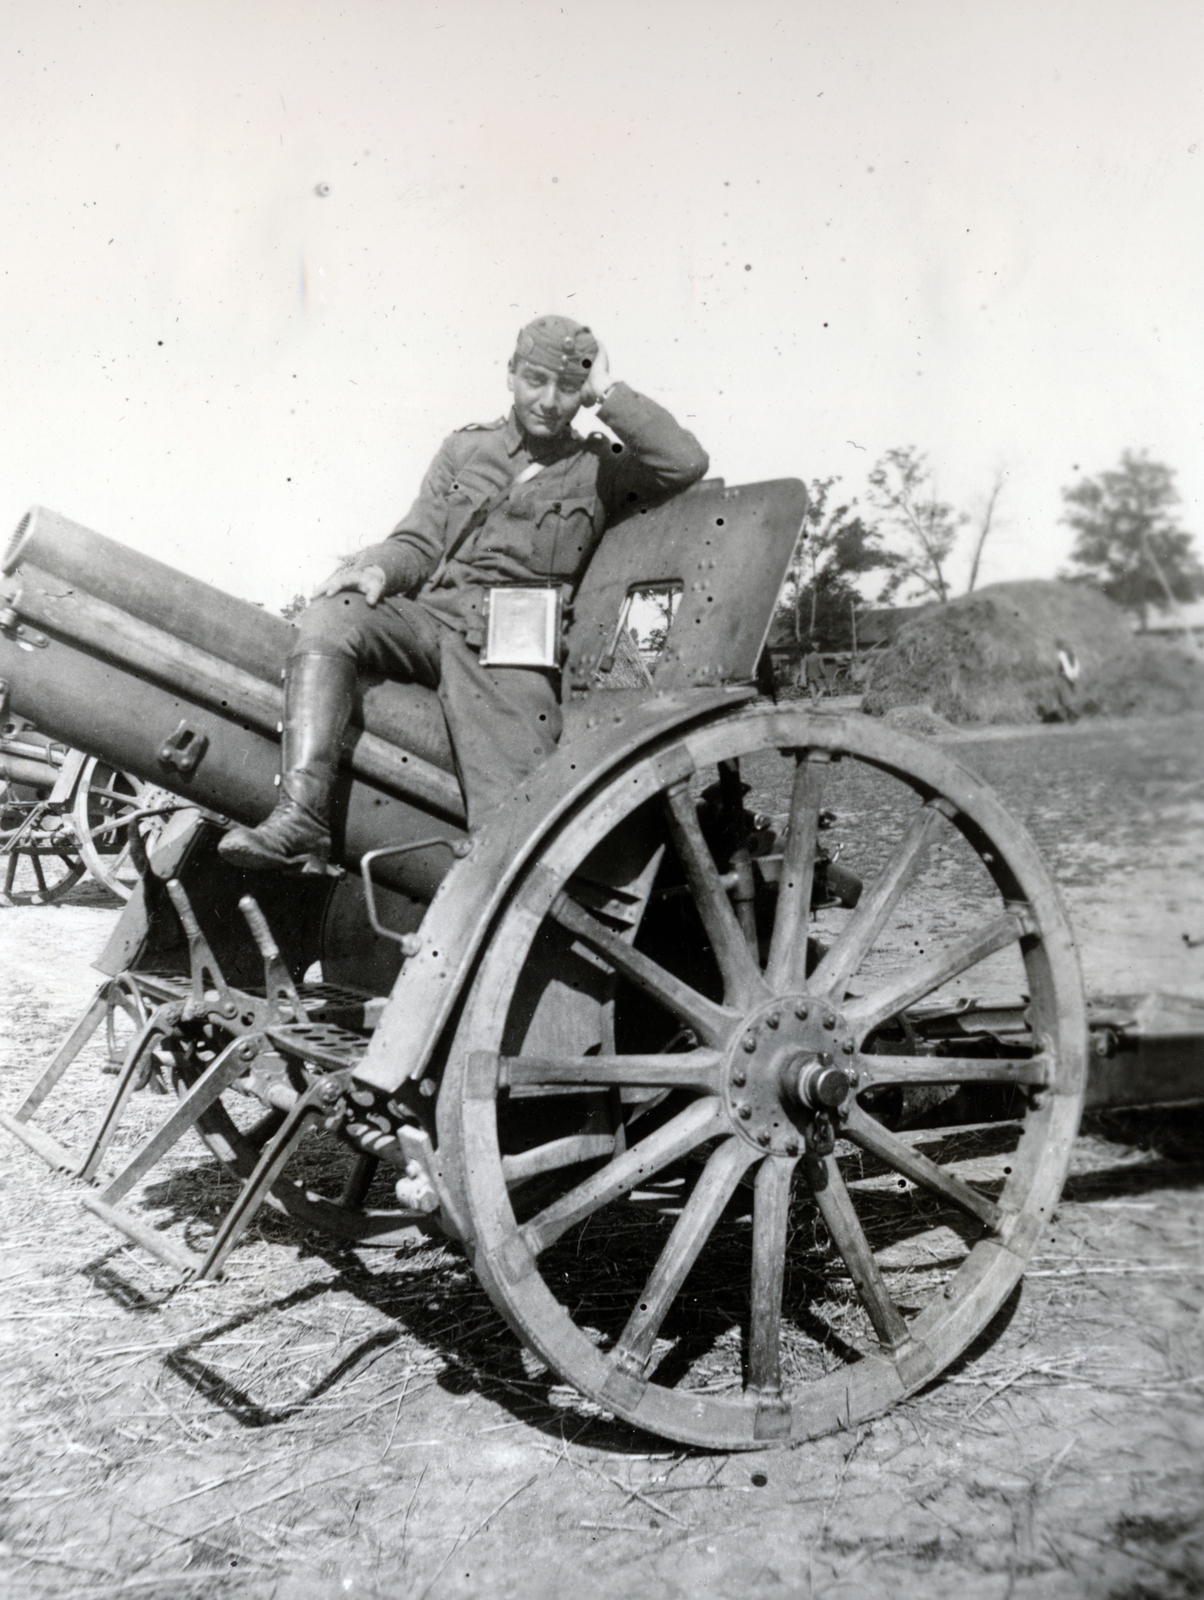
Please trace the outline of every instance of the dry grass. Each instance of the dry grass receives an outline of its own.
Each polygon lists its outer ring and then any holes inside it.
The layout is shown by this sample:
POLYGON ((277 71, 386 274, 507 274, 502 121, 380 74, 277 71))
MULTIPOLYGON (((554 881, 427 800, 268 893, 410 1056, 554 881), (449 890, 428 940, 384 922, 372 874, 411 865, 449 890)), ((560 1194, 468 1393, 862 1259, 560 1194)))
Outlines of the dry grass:
MULTIPOLYGON (((381 1258, 333 1250, 269 1220, 236 1254, 228 1281, 171 1294, 167 1271, 115 1243, 78 1210, 73 1191, 22 1154, 7 1164, 4 1275, 8 1356, 0 1372, 0 1405, 8 1423, 3 1571, 12 1596, 247 1595, 562 1593, 571 1556, 582 1594, 645 1593, 771 1593, 783 1581, 799 1594, 887 1594, 901 1580, 927 1593, 992 1597, 1009 1581, 1018 1593, 1190 1596, 1204 1571, 1197 1489, 1204 1436, 1204 1263, 1198 1197, 1204 1162, 1170 1162, 1133 1122, 1127 1146, 1094 1134, 1080 1140, 1067 1200, 1024 1289, 989 1333, 937 1386, 854 1436, 754 1461, 663 1449, 609 1423, 519 1352, 459 1255, 422 1245, 381 1258), (722 1571, 739 1587, 709 1589, 705 1575, 722 1571)), ((671 1178, 657 1204, 630 1208, 626 1231, 586 1258, 600 1316, 615 1317, 616 1290, 645 1260, 674 1206, 671 1178)), ((739 1298, 721 1249, 696 1286, 702 1347, 688 1382, 728 1388, 739 1366, 739 1346, 721 1335, 739 1298)), ((859 1311, 808 1210, 800 1206, 790 1305, 823 1303, 855 1335, 859 1311)), ((945 1217, 921 1215, 895 1255, 895 1288, 952 1270, 958 1245, 945 1217)), ((189 1149, 175 1178, 202 1212, 227 1185, 207 1156, 189 1149)), ((872 1237, 886 1228, 891 1200, 867 1167, 861 1201, 872 1237)), ((787 1341, 787 1365, 799 1379, 813 1372, 817 1346, 800 1328, 787 1341)), ((743 1228, 736 1206, 730 1248, 743 1228)))

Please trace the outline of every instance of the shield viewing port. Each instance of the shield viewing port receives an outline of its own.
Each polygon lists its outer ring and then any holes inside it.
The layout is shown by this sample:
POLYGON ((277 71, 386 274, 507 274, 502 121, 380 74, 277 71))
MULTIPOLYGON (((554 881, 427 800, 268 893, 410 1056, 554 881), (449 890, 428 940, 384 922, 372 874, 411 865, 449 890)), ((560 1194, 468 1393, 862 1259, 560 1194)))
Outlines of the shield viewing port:
POLYGON ((635 586, 629 590, 624 600, 609 649, 599 662, 599 671, 604 675, 613 673, 617 662, 639 658, 634 663, 649 682, 651 669, 662 653, 682 598, 683 584, 673 579, 659 584, 635 586))

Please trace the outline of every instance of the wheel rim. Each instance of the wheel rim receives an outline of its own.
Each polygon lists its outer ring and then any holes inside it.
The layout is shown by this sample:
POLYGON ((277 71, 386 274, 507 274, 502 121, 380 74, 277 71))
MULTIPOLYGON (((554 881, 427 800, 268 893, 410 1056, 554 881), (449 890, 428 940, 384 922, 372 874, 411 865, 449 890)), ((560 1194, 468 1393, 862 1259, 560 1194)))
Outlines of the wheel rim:
MULTIPOLYGON (((1028 838, 977 778, 937 751, 866 720, 765 708, 710 726, 633 764, 566 820, 516 888, 490 935, 455 1037, 439 1099, 441 1158, 464 1191, 478 1272, 492 1297, 538 1356, 592 1400, 648 1430, 688 1443, 738 1449, 812 1436, 871 1417, 933 1378, 984 1328, 1008 1297, 1059 1194, 1078 1120, 1085 1070, 1085 1016, 1073 944, 1061 903, 1028 838), (716 971, 709 991, 631 946, 579 888, 585 858, 650 810, 659 811, 716 971), (603 1039, 593 1055, 524 1042, 514 998, 556 928, 621 978, 620 997, 638 992, 697 1036, 695 1047, 668 1056, 603 1039), (790 770, 789 827, 773 916, 753 930, 699 825, 698 775, 732 759, 790 770), (819 961, 806 955, 814 847, 834 759, 911 799, 880 870, 819 961), (625 1148, 594 1170, 568 1169, 557 1190, 532 1202, 513 1179, 541 1167, 540 1148, 517 1159, 503 1147, 514 1095, 564 1094, 570 1085, 599 1095, 672 1096, 639 1123, 626 1112, 625 1148), (1029 994, 1034 1049, 1026 1056, 913 1055, 888 1040, 900 1013, 986 967, 1011 962, 1029 994), (944 1095, 988 1084, 1026 1102, 993 1156, 976 1156, 964 1176, 956 1138, 938 1140, 936 1161, 910 1135, 893 1133, 867 1110, 872 1095, 936 1083, 944 1095), (915 895, 951 869, 937 847, 980 875, 970 923, 897 971, 879 959, 915 895), (888 1264, 902 1204, 913 1199, 962 1239, 962 1251, 921 1295, 888 1264), (743 1312, 693 1360, 691 1306, 744 1272, 743 1312), (641 1205, 663 1216, 625 1268, 607 1255, 641 1205), (592 1249, 608 1257, 606 1293, 574 1281, 574 1263, 592 1249), (709 1383, 719 1349, 728 1365, 709 1383), (827 1233, 830 1252, 807 1245, 827 1233)), ((596 1154, 596 1147, 560 1141, 565 1153, 596 1154)))

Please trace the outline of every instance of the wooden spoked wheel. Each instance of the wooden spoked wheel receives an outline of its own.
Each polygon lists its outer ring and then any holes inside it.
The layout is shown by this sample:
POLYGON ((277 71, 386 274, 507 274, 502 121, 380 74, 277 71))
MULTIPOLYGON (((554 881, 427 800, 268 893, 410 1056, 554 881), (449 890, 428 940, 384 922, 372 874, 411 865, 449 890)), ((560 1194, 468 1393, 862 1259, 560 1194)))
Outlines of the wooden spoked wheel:
MULTIPOLYGON (((148 1019, 149 1014, 145 1000, 137 984, 124 974, 116 977, 109 983, 105 999, 105 1026, 106 1070, 116 1074, 126 1060, 135 1040, 141 1033, 148 1019)), ((148 1078, 152 1067, 153 1059, 148 1055, 145 1074, 148 1078)), ((142 1087, 145 1079, 137 1086, 142 1087)))
MULTIPOLYGON (((306 1140, 267 1198, 267 1206, 305 1226, 325 1233, 346 1245, 366 1247, 397 1246, 414 1242, 414 1215, 393 1204, 368 1206, 371 1197, 392 1199, 390 1173, 401 1175, 374 1157, 357 1151, 330 1135, 313 1135, 306 1140)), ((266 1109, 260 1100, 231 1088, 197 1122, 197 1131, 208 1148, 239 1181, 250 1177, 263 1150, 284 1122, 284 1112, 266 1109)), ((226 1034, 199 1037, 176 1034, 168 1043, 172 1058, 171 1074, 177 1095, 183 1096, 218 1053, 231 1042, 226 1034)), ((295 1071, 296 1088, 302 1087, 302 1076, 295 1071)))
POLYGON ((22 814, 11 829, 0 834, 0 857, 5 857, 2 883, 0 887, 0 905, 50 905, 69 892, 84 874, 85 866, 79 856, 77 842, 69 819, 54 812, 41 800, 13 808, 22 814))
POLYGON ((1072 937, 1058 896, 1026 835, 978 778, 945 755, 869 720, 760 707, 691 733, 636 760, 566 819, 516 886, 490 933, 455 1037, 437 1103, 443 1160, 463 1188, 475 1267, 492 1298, 538 1357, 602 1408, 672 1440, 730 1450, 808 1438, 870 1418, 940 1374, 1002 1308, 1059 1196, 1079 1118, 1086 1065, 1086 1018, 1072 937), (1032 1047, 926 1040, 914 1022, 919 1005, 975 992, 1025 994, 1032 1047), (740 893, 741 862, 713 797, 739 772, 749 809, 788 811, 784 849, 762 865, 755 903, 740 893), (559 980, 578 991, 608 972, 614 993, 592 1041, 575 1027, 559 1046, 531 1003, 551 950, 566 948, 559 980), (811 914, 816 838, 833 807, 847 862, 868 878, 857 908, 811 914), (599 890, 600 865, 633 853, 656 877, 636 936, 622 895, 599 890), (564 1114, 573 1094, 618 1105, 610 1157, 598 1161, 598 1135, 564 1133, 564 1114), (968 1098, 994 1089, 1005 1119, 978 1124, 968 1098))
POLYGON ((91 757, 81 771, 72 808, 72 821, 83 861, 90 873, 120 899, 129 900, 138 881, 137 848, 131 841, 131 829, 137 829, 144 844, 162 828, 164 816, 180 804, 173 796, 91 757))

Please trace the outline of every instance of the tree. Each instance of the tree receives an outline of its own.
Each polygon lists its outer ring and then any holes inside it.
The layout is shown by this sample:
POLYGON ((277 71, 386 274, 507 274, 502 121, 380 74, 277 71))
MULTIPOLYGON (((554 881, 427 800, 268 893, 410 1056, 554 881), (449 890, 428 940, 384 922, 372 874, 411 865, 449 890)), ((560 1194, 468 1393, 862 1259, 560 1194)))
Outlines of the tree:
POLYGON ((1003 488, 1005 475, 1002 470, 997 470, 990 488, 977 519, 978 524, 966 593, 972 593, 976 585, 983 548, 993 526, 998 500, 1003 488))
MULTIPOLYGON (((899 547, 888 554, 893 574, 882 597, 886 600, 906 584, 918 585, 913 594, 927 594, 943 604, 950 598, 950 585, 944 568, 962 527, 971 519, 936 496, 935 478, 926 456, 913 445, 888 450, 869 473, 870 502, 884 519, 886 536, 894 535, 899 547)), ((985 538, 997 491, 989 506, 986 529, 980 537, 985 538)))
POLYGON ((808 504, 796 548, 783 585, 778 614, 788 616, 795 643, 801 652, 804 642, 844 643, 851 632, 851 607, 863 603, 864 598, 854 579, 861 574, 882 568, 889 563, 877 533, 855 513, 856 500, 829 505, 838 477, 811 481, 808 504))
POLYGON ((292 620, 308 606, 308 598, 305 594, 298 592, 280 608, 280 615, 287 620, 292 620))
POLYGON ((1139 614, 1144 628, 1149 603, 1166 609, 1177 600, 1189 600, 1204 591, 1204 572, 1193 548, 1193 536, 1180 527, 1176 508, 1180 502, 1172 469, 1141 452, 1124 451, 1119 469, 1084 478, 1062 493, 1066 508, 1062 520, 1077 532, 1069 570, 1062 576, 1094 584, 1116 603, 1139 614))

